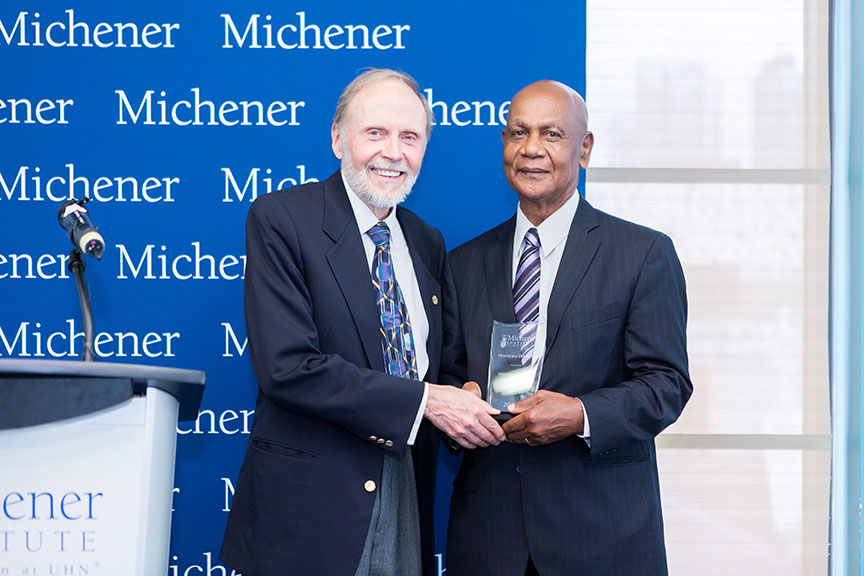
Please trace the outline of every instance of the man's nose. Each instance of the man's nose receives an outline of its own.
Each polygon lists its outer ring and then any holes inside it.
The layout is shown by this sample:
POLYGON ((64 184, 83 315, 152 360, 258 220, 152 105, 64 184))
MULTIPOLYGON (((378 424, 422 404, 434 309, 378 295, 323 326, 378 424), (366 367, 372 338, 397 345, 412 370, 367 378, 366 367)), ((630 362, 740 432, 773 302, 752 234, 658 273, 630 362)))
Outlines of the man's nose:
POLYGON ((522 148, 522 154, 526 156, 533 157, 542 156, 545 152, 542 140, 539 134, 530 134, 527 139, 526 139, 522 148))
POLYGON ((401 158, 402 154, 402 145, 399 139, 398 135, 390 135, 384 140, 382 147, 382 155, 388 159, 397 160, 401 158))

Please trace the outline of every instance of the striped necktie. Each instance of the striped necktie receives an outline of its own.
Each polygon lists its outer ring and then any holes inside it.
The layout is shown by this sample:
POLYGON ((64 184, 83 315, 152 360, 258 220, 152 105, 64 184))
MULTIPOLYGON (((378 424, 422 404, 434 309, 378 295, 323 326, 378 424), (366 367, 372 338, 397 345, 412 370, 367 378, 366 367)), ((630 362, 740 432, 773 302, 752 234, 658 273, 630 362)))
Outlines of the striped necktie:
POLYGON ((390 243, 390 231, 386 223, 380 221, 366 232, 376 246, 371 273, 372 281, 378 292, 378 306, 381 323, 382 348, 385 364, 385 371, 390 374, 416 380, 420 379, 417 370, 413 336, 407 310, 393 270, 390 243))
POLYGON ((522 350, 523 356, 522 361, 523 365, 529 364, 533 356, 534 341, 536 336, 537 322, 539 318, 540 270, 540 242, 538 233, 536 228, 530 228, 526 233, 522 247, 522 251, 517 268, 513 289, 514 309, 518 322, 533 323, 520 330, 520 335, 527 338, 522 350))

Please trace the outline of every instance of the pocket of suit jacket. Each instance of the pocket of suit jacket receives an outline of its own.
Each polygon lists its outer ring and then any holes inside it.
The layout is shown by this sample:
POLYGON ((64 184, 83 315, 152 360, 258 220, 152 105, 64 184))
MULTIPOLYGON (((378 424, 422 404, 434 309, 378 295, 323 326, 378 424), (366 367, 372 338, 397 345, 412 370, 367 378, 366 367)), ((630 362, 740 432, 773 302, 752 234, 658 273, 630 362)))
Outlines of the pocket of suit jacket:
POLYGON ((571 330, 581 329, 603 323, 620 317, 624 315, 626 311, 623 303, 616 301, 611 304, 589 311, 576 313, 571 316, 569 320, 569 325, 571 330))
POLYGON ((286 444, 264 439, 253 439, 252 443, 254 447, 264 452, 297 459, 306 460, 311 460, 317 458, 317 453, 286 444))
POLYGON ((649 461, 648 456, 643 451, 639 445, 631 445, 618 449, 614 449, 604 453, 584 456, 582 457, 583 465, 591 467, 599 467, 629 465, 645 463, 649 461))

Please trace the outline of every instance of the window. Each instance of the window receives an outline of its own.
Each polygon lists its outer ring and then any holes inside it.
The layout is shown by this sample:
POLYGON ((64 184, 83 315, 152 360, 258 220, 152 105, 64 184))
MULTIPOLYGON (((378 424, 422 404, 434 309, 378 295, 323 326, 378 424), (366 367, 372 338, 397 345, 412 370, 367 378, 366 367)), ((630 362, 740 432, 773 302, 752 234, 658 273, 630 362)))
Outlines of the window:
POLYGON ((827 574, 830 455, 828 352, 829 195, 828 0, 771 0, 694 3, 682 0, 587 2, 587 99, 595 146, 587 178, 587 198, 597 208, 667 233, 675 241, 688 283, 689 313, 688 336, 694 395, 680 420, 657 439, 670 575, 827 574))

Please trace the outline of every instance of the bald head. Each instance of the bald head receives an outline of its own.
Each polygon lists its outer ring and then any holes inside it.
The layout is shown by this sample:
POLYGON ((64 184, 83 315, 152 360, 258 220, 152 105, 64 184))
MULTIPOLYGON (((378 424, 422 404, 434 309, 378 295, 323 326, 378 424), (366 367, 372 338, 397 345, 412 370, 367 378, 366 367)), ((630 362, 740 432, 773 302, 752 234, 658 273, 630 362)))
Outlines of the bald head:
POLYGON ((511 113, 508 119, 512 117, 513 104, 517 104, 522 100, 530 100, 534 98, 562 98, 569 101, 569 113, 576 122, 579 130, 583 133, 587 132, 588 120, 588 113, 586 103, 580 94, 565 84, 552 80, 540 80, 529 85, 518 92, 512 100, 510 109, 511 113))
POLYGON ((579 181, 579 168, 587 168, 593 146, 593 135, 587 129, 587 108, 581 96, 567 85, 555 81, 543 80, 529 85, 518 92, 511 101, 507 125, 503 132, 504 155, 503 159, 505 174, 511 186, 519 196, 521 210, 536 226, 559 208, 574 194, 579 181))

